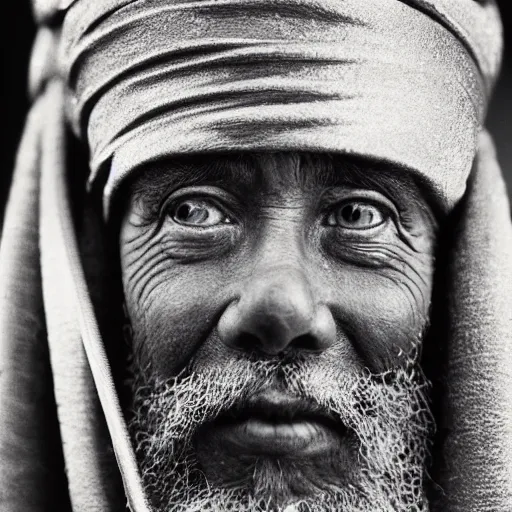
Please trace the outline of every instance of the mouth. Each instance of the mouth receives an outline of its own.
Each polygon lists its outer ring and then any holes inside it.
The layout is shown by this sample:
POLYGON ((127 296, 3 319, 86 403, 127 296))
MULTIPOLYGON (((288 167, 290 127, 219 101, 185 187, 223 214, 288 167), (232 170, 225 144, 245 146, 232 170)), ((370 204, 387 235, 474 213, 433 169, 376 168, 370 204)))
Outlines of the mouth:
POLYGON ((276 390, 267 390, 252 399, 242 408, 235 409, 220 417, 208 426, 208 430, 213 434, 219 444, 231 453, 258 456, 311 456, 331 452, 339 446, 341 440, 347 433, 347 428, 321 408, 309 402, 291 396, 276 390))

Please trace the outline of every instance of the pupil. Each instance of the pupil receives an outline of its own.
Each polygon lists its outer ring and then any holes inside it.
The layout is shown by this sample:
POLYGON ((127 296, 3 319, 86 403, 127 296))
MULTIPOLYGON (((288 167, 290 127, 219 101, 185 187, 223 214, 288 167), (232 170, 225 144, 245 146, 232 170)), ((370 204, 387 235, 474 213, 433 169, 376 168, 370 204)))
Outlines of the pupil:
POLYGON ((346 205, 342 210, 342 215, 345 221, 350 222, 356 222, 360 219, 361 215, 361 212, 359 208, 355 208, 350 205, 346 205))
POLYGON ((183 220, 186 220, 189 216, 192 208, 189 204, 185 203, 185 204, 180 205, 177 211, 177 217, 183 220))

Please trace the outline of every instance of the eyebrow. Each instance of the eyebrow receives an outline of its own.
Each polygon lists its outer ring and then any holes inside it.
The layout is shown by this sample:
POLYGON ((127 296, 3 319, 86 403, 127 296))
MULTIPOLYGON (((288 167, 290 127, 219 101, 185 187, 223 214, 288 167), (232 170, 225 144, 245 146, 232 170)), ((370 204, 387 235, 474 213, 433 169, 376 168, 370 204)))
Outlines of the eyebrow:
POLYGON ((128 194, 124 196, 138 202, 147 213, 155 213, 163 198, 178 188, 185 186, 204 185, 208 184, 228 188, 234 184, 243 189, 251 190, 256 186, 257 178, 254 167, 246 155, 239 154, 221 155, 212 154, 208 155, 194 155, 159 160, 142 166, 134 173, 134 177, 128 184, 128 194))
POLYGON ((324 186, 348 186, 356 188, 374 190, 381 193, 394 202, 399 204, 402 197, 409 197, 435 224, 441 215, 428 183, 422 181, 416 173, 407 168, 380 160, 376 160, 352 155, 336 154, 330 154, 332 161, 331 168, 325 173, 324 186))
POLYGON ((165 159, 149 163, 139 168, 128 185, 128 193, 124 198, 139 202, 145 215, 150 218, 157 214, 163 198, 168 196, 171 192, 183 186, 210 185, 239 190, 242 195, 256 190, 262 184, 262 167, 270 165, 278 166, 280 161, 285 162, 294 167, 293 171, 298 184, 305 189, 313 187, 340 187, 345 186, 375 190, 385 195, 395 202, 399 202, 401 197, 408 196, 432 216, 433 212, 423 188, 414 179, 410 171, 382 162, 340 154, 294 152, 284 153, 252 153, 191 155, 165 159))

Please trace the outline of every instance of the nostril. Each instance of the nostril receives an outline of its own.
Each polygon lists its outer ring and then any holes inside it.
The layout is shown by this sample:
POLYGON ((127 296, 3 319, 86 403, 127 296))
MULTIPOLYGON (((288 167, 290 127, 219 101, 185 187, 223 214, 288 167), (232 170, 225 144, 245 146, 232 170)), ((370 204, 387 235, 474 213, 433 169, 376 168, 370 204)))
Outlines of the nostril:
POLYGON ((236 345, 238 349, 249 353, 262 352, 282 355, 289 354, 296 351, 301 352, 315 352, 321 349, 315 336, 308 334, 301 335, 295 338, 289 343, 287 345, 285 349, 281 351, 277 351, 277 344, 271 343, 267 345, 264 341, 257 336, 248 332, 241 332, 236 339, 236 345))
POLYGON ((320 348, 317 340, 314 335, 309 334, 305 334, 297 337, 293 339, 289 346, 289 348, 293 350, 308 351, 318 351, 320 348))
POLYGON ((236 344, 239 349, 249 352, 252 352, 259 349, 261 342, 257 336, 248 332, 241 332, 236 340, 236 344))

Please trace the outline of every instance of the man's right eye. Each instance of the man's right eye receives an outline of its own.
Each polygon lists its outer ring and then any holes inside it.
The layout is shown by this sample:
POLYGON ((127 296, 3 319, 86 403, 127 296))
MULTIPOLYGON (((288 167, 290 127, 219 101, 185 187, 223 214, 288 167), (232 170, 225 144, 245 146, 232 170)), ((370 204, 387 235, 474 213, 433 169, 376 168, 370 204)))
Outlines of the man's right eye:
POLYGON ((204 198, 189 198, 176 202, 170 209, 169 215, 173 221, 182 225, 203 228, 232 223, 230 217, 212 200, 204 198))

